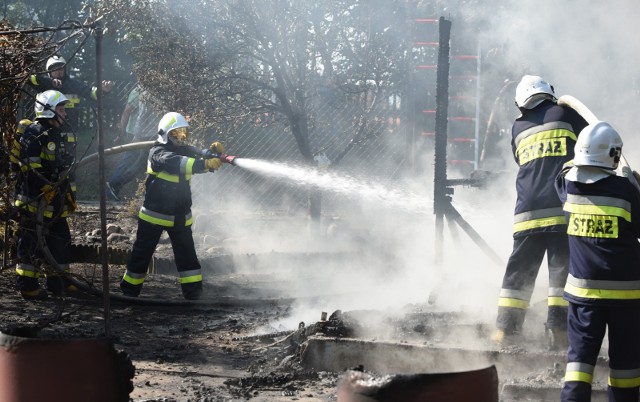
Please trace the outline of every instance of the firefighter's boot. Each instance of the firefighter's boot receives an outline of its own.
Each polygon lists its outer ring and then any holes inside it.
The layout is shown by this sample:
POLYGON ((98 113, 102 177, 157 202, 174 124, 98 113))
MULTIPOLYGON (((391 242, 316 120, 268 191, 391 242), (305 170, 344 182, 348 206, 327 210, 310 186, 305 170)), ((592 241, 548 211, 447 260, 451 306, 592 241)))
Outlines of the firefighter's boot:
POLYGON ((512 346, 516 344, 520 335, 517 332, 507 331, 503 329, 496 329, 491 336, 491 340, 496 346, 503 347, 512 346))
POLYGON ((49 275, 47 278, 47 290, 52 293, 52 295, 57 297, 66 296, 70 296, 74 295, 78 293, 78 288, 74 285, 70 283, 69 279, 62 275, 49 275))
POLYGON ((132 297, 138 297, 141 291, 142 285, 143 284, 137 285, 133 285, 123 280, 120 283, 120 288, 122 292, 125 296, 132 297))
POLYGON ((202 283, 200 280, 199 282, 187 283, 181 285, 183 295, 186 300, 199 300, 202 296, 203 288, 202 283))
POLYGON ((31 290, 21 290, 20 292, 22 297, 26 300, 40 301, 45 300, 48 298, 48 294, 46 290, 41 288, 37 288, 39 289, 31 290))

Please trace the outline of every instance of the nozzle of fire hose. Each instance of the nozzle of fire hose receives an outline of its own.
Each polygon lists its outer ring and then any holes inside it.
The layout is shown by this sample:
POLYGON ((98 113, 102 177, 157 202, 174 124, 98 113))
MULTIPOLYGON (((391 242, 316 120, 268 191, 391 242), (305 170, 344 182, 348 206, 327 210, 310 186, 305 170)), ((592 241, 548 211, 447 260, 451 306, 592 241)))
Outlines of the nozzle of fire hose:
POLYGON ((223 162, 228 163, 234 165, 235 163, 236 156, 229 155, 225 154, 222 154, 221 153, 220 158, 223 162))
POLYGON ((217 153, 211 150, 205 150, 201 152, 204 159, 219 158, 222 162, 232 164, 233 166, 236 156, 235 156, 230 155, 217 153))

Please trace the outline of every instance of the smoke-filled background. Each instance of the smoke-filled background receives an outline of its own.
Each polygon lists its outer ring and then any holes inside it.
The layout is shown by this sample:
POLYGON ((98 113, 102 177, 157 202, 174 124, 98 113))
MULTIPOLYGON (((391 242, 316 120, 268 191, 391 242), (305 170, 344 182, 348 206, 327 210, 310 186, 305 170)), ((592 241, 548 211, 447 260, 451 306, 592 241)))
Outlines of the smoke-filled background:
MULTIPOLYGON (((327 275, 335 275, 337 291, 355 291, 353 300, 341 298, 334 304, 311 306, 310 319, 316 318, 317 310, 382 308, 402 306, 406 303, 423 303, 435 293, 435 309, 468 311, 478 313, 489 323, 494 319, 497 296, 504 268, 493 263, 459 228, 445 229, 445 252, 441 267, 434 264, 435 232, 432 205, 432 171, 426 168, 423 175, 406 181, 393 181, 397 195, 407 191, 407 197, 422 197, 422 208, 401 211, 402 195, 386 205, 372 200, 362 200, 358 189, 340 198, 343 210, 356 209, 358 213, 341 213, 338 223, 309 244, 300 245, 300 233, 306 229, 306 221, 295 227, 278 226, 255 232, 248 221, 239 226, 229 224, 230 235, 246 239, 248 248, 256 247, 256 238, 247 234, 258 233, 273 250, 287 250, 293 243, 305 250, 327 250, 327 246, 355 252, 353 261, 332 262, 318 269, 327 269, 327 275), (361 241, 373 244, 382 252, 393 255, 393 264, 371 255, 357 255, 361 241)), ((453 24, 478 24, 478 29, 468 41, 477 41, 491 62, 491 69, 499 65, 499 70, 486 70, 483 85, 499 84, 495 74, 503 74, 502 80, 517 80, 524 74, 539 74, 552 83, 558 95, 571 94, 584 102, 600 118, 608 121, 619 130, 625 142, 624 152, 631 164, 640 163, 640 153, 635 150, 638 142, 634 134, 635 107, 638 103, 637 59, 640 54, 636 17, 640 5, 632 0, 610 6, 597 1, 579 2, 550 1, 487 2, 454 9, 443 4, 441 16, 451 17, 453 24)), ((511 249, 511 222, 515 198, 514 177, 517 167, 512 158, 508 141, 501 141, 505 174, 483 189, 457 188, 454 197, 454 205, 506 263, 511 249)), ((546 297, 547 271, 543 263, 532 303, 543 301, 546 297)), ((218 207, 230 215, 241 216, 254 208, 246 202, 240 210, 225 204, 218 207)), ((500 122, 506 129, 519 112, 513 106, 500 122)), ((296 269, 288 271, 287 281, 295 280, 296 269)), ((514 87, 508 93, 506 103, 512 104, 514 87)), ((366 183, 371 178, 364 174, 355 179, 366 183)), ((483 93, 495 94, 496 88, 483 88, 483 93)), ((489 109, 493 99, 485 99, 485 110, 489 109)), ((370 164, 374 170, 376 161, 372 158, 370 164)))
POLYGON ((545 1, 494 2, 473 10, 462 8, 461 13, 472 19, 476 18, 475 12, 480 11, 486 24, 480 34, 480 42, 499 47, 499 56, 511 69, 514 79, 526 73, 541 75, 554 85, 558 95, 570 94, 581 100, 601 119, 609 122, 618 129, 625 143, 624 150, 631 162, 637 158, 633 108, 637 105, 639 88, 637 68, 640 56, 640 43, 636 40, 639 30, 635 16, 640 9, 640 4, 633 1, 621 1, 609 5, 596 1, 545 1))

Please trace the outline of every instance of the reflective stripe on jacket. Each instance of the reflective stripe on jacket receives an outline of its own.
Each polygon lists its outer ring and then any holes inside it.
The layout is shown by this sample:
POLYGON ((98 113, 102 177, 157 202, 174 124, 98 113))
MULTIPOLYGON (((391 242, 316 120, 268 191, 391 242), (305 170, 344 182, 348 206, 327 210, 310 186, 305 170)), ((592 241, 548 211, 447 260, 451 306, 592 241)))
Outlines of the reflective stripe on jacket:
POLYGON ((564 205, 570 249, 570 272, 564 292, 564 297, 573 303, 584 304, 601 304, 612 305, 634 303, 640 304, 640 244, 637 239, 640 235, 640 195, 627 178, 613 175, 605 177, 593 183, 574 182, 565 178, 563 173, 557 179, 556 186, 564 205))
POLYGON ((564 232, 566 223, 561 204, 553 185, 554 179, 561 169, 563 164, 573 158, 577 135, 588 123, 572 109, 547 100, 533 109, 523 110, 523 114, 514 123, 512 129, 512 151, 519 168, 516 182, 517 198, 514 214, 513 232, 515 237, 544 232, 564 232))
POLYGON ((69 144, 69 137, 63 134, 59 128, 48 127, 39 123, 35 123, 28 126, 19 139, 20 144, 18 161, 20 168, 15 197, 15 205, 31 213, 36 213, 40 201, 43 196, 43 186, 47 185, 56 186, 54 199, 45 207, 44 218, 50 218, 59 216, 64 217, 71 213, 68 197, 75 199, 75 184, 72 177, 62 177, 66 172, 75 158, 75 148, 69 144))
POLYGON ((143 205, 138 214, 139 218, 150 223, 166 227, 182 227, 191 226, 193 222, 191 211, 192 200, 191 196, 190 181, 193 174, 203 173, 207 172, 204 161, 195 155, 193 147, 181 146, 176 146, 170 143, 164 144, 157 142, 149 151, 145 198, 143 205))

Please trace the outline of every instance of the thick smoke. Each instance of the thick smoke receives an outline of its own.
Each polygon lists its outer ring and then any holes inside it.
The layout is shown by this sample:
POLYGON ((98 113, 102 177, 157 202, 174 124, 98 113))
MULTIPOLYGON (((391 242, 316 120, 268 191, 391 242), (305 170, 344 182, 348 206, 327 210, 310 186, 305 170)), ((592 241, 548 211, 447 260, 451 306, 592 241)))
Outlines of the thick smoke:
POLYGON ((636 39, 639 32, 636 16, 640 9, 640 3, 630 0, 608 3, 592 0, 579 2, 546 0, 545 1, 482 2, 477 6, 459 9, 465 19, 480 20, 487 26, 481 32, 481 42, 488 48, 495 47, 500 49, 499 57, 514 80, 525 74, 535 74, 543 76, 554 85, 558 95, 571 94, 585 103, 599 119, 609 121, 620 133, 626 145, 624 150, 633 165, 634 159, 640 163, 640 152, 634 151, 638 143, 634 134, 634 109, 640 90, 637 68, 640 57, 640 43, 636 39))
MULTIPOLYGON (((446 224, 442 264, 436 265, 435 222, 431 211, 407 211, 388 203, 382 205, 358 199, 358 186, 353 186, 354 193, 340 199, 342 211, 348 211, 335 220, 327 216, 318 226, 309 222, 302 211, 294 211, 284 220, 268 225, 250 200, 244 200, 242 194, 234 194, 235 202, 215 206, 217 213, 224 217, 224 238, 233 239, 234 250, 241 252, 265 251, 327 253, 326 261, 309 261, 307 266, 291 267, 261 267, 266 272, 280 273, 284 282, 289 283, 300 292, 318 291, 318 284, 342 296, 319 304, 304 305, 291 319, 291 325, 302 320, 317 321, 320 311, 401 307, 407 303, 425 303, 433 295, 433 309, 473 312, 492 326, 497 309, 496 304, 504 267, 496 264, 455 224, 446 224), (343 259, 330 258, 332 251, 352 253, 343 259), (315 271, 315 277, 310 278, 308 271, 315 271), (355 297, 344 297, 351 292, 355 297)), ((484 56, 490 59, 491 70, 483 70, 491 84, 520 79, 523 74, 540 74, 553 84, 558 95, 570 94, 583 101, 600 119, 609 121, 620 133, 625 143, 624 152, 632 166, 640 163, 633 123, 640 83, 636 77, 640 47, 636 17, 639 13, 640 3, 630 0, 609 5, 598 1, 527 0, 460 5, 456 2, 440 2, 443 16, 450 18, 454 24, 467 24, 474 37, 467 40, 479 41, 484 56)), ((512 245, 511 228, 515 191, 514 179, 517 168, 511 157, 508 141, 503 141, 506 170, 483 189, 456 188, 452 203, 506 264, 512 245)), ((431 171, 424 176, 394 183, 395 187, 406 188, 407 193, 423 195, 425 205, 432 206, 431 171)), ((546 299, 547 270, 543 263, 532 303, 546 299)), ((203 214, 211 213, 210 198, 201 194, 196 196, 196 209, 203 214)), ((500 124, 507 133, 518 112, 513 106, 500 124)), ((215 189, 215 178, 203 186, 208 194, 234 189, 215 189)), ((512 105, 512 90, 506 95, 512 105)), ((484 87, 483 93, 496 93, 484 87)), ((355 178, 367 183, 367 177, 355 178)))

